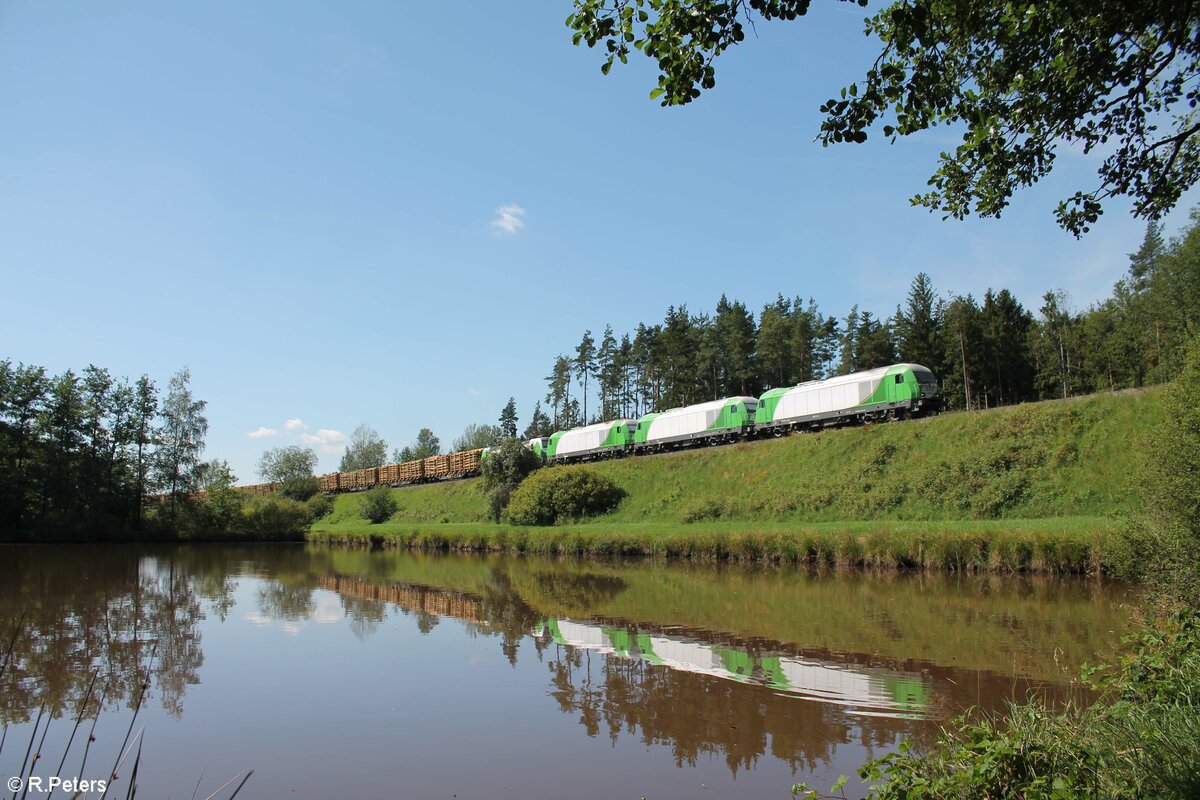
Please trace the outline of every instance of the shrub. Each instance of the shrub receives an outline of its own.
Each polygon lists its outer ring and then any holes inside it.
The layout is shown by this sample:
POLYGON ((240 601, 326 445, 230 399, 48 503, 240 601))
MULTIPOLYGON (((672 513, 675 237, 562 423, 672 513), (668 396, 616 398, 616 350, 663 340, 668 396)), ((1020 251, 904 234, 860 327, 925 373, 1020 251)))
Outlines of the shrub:
POLYGON ((398 504, 389 487, 383 484, 378 484, 365 492, 361 505, 361 516, 374 524, 385 522, 397 511, 398 504))
POLYGON ((303 539, 310 523, 308 509, 304 503, 286 498, 274 497, 256 498, 245 507, 243 513, 243 526, 247 535, 264 540, 294 540, 303 539))
POLYGON ((309 498, 306 502, 310 521, 314 522, 327 516, 333 511, 333 500, 327 495, 319 493, 309 498))
MULTIPOLYGON (((942 734, 927 752, 915 752, 906 740, 898 751, 869 762, 859 769, 859 777, 870 785, 870 796, 879 800, 922 798, 1009 797, 1069 800, 1076 798, 1195 798, 1200 792, 1200 616, 1188 610, 1158 621, 1134 640, 1132 652, 1100 681, 1101 695, 1091 706, 1071 704, 1059 712, 1038 701, 1010 706, 1006 714, 961 719, 942 734)), ((792 789, 794 797, 828 797, 802 783, 792 789)), ((1094 667, 1083 672, 1089 684, 1094 667)), ((839 791, 845 781, 840 778, 833 791, 839 791)))
POLYGON ((244 498, 242 494, 224 486, 218 486, 208 490, 202 505, 203 509, 203 527, 210 530, 221 532, 227 532, 235 529, 241 517, 244 504, 244 498))
POLYGON ((1165 593, 1172 601, 1197 606, 1200 595, 1200 481, 1196 478, 1200 467, 1200 407, 1195 399, 1200 386, 1200 336, 1192 340, 1181 370, 1163 395, 1164 419, 1151 434, 1145 481, 1149 518, 1142 532, 1143 545, 1149 543, 1152 549, 1142 551, 1149 562, 1144 565, 1155 591, 1165 593))
POLYGON ((541 466, 541 460, 522 442, 514 437, 506 437, 497 446, 490 448, 482 465, 482 488, 488 498, 493 520, 499 522, 501 513, 508 505, 515 490, 529 474, 541 466))
POLYGON ((701 498, 687 505, 681 514, 680 521, 686 524, 719 519, 725 511, 724 503, 712 498, 701 498))
POLYGON ((521 525, 546 525, 598 515, 614 510, 627 493, 608 478, 583 467, 541 470, 529 477, 513 492, 508 510, 509 523, 521 525))
POLYGON ((319 490, 319 484, 316 478, 310 475, 304 476, 291 477, 281 482, 278 492, 285 498, 303 502, 316 495, 319 490))

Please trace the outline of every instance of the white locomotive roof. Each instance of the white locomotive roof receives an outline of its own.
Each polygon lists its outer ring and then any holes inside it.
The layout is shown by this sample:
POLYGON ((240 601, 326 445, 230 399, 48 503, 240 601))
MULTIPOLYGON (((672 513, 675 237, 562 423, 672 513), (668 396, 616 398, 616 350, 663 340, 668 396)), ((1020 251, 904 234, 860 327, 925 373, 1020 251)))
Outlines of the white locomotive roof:
POLYGON ((868 380, 880 379, 891 370, 897 368, 906 368, 914 370, 921 370, 932 373, 929 369, 921 365, 910 363, 900 363, 883 367, 820 380, 815 380, 802 383, 788 388, 794 389, 822 387, 833 387, 868 380))
POLYGON ((758 398, 747 396, 736 396, 682 407, 669 409, 660 413, 652 422, 656 423, 667 417, 710 410, 718 409, 732 402, 739 401, 749 402, 757 405, 758 398))
POLYGON ((849 383, 854 383, 866 380, 882 378, 891 368, 890 366, 848 374, 843 376, 838 376, 809 384, 801 384, 806 385, 836 386, 849 383))
POLYGON ((563 431, 564 435, 568 434, 583 433, 602 431, 606 431, 612 428, 615 424, 636 422, 636 420, 622 419, 616 419, 608 421, 570 429, 563 431))

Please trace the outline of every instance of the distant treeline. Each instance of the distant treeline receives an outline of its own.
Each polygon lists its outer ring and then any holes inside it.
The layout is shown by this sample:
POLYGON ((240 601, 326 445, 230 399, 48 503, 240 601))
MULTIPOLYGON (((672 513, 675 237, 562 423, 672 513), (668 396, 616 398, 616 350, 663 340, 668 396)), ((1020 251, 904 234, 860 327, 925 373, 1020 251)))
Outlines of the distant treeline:
POLYGON ((928 275, 917 274, 903 303, 886 319, 854 306, 843 319, 824 314, 813 299, 778 297, 755 316, 744 303, 721 296, 714 313, 691 314, 686 306, 670 307, 663 323, 641 325, 618 339, 609 325, 598 343, 588 330, 572 355, 558 355, 547 379, 549 416, 538 408, 527 435, 542 435, 589 421, 625 417, 733 395, 758 395, 766 389, 884 366, 899 361, 925 364, 940 378, 951 408, 984 407, 1165 382, 1177 371, 1186 345, 1200 325, 1200 212, 1178 236, 1166 242, 1158 225, 1151 225, 1139 250, 1130 256, 1130 269, 1106 300, 1078 313, 1070 310, 1063 292, 1046 292, 1036 314, 1022 306, 1007 289, 985 291, 981 302, 972 295, 939 297, 928 275))
POLYGON ((120 530, 140 527, 148 496, 161 495, 169 507, 202 484, 209 466, 199 462, 207 429, 203 402, 192 399, 187 369, 174 375, 160 403, 158 386, 145 375, 135 381, 113 377, 107 369, 90 365, 79 374, 71 370, 53 376, 44 368, 0 359, 0 531, 61 530, 120 530))

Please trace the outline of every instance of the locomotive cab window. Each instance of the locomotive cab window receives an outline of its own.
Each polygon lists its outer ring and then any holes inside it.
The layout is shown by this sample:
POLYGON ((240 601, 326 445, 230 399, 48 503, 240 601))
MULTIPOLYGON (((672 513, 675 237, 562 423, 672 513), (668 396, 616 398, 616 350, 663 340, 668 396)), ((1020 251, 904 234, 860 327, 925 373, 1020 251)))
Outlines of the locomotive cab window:
POLYGON ((900 384, 904 382, 904 378, 903 374, 896 374, 895 377, 895 383, 900 384))

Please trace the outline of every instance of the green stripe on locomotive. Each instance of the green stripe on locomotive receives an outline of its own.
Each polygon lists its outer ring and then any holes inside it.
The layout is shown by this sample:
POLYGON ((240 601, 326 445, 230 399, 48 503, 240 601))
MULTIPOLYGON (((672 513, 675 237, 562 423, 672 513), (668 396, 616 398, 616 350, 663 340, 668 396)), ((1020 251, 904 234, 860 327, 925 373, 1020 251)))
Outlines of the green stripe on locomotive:
POLYGON ((739 399, 725 401, 721 411, 712 425, 707 430, 718 430, 737 429, 752 424, 755 420, 754 412, 748 409, 745 400, 739 399))
POLYGON ((633 443, 636 432, 626 422, 621 421, 614 424, 610 430, 605 440, 601 443, 600 447, 604 447, 625 446, 633 443))
POLYGON ((890 367, 881 380, 880 384, 868 398, 857 406, 861 408, 879 404, 902 402, 919 399, 921 395, 919 382, 910 367, 903 365, 890 367))
POLYGON ((658 665, 664 663, 662 658, 659 657, 654 651, 651 637, 647 634, 639 633, 636 640, 638 649, 641 655, 642 659, 653 665, 658 665))
POLYGON ((903 709, 920 711, 928 708, 931 699, 930 687, 923 681, 905 676, 888 675, 883 678, 884 687, 898 706, 903 709))
POLYGON ((777 689, 787 690, 792 688, 782 668, 781 662, 779 657, 763 657, 760 661, 761 666, 765 680, 768 686, 777 689))
POLYGON ((549 437, 536 437, 526 441, 526 446, 530 448, 532 452, 544 461, 547 457, 549 442, 549 437))
POLYGON ((634 444, 645 444, 649 432, 650 422, 660 414, 656 412, 652 412, 644 415, 638 420, 638 427, 634 435, 634 444))
POLYGON ((755 420, 756 424, 762 424, 772 422, 774 418, 775 411, 780 399, 788 392, 795 387, 779 387, 768 391, 760 396, 758 408, 755 413, 755 420))
POLYGON ((634 639, 627 630, 610 628, 606 626, 603 630, 616 654, 625 657, 631 656, 634 644, 634 639))
POLYGON ((753 674, 757 659, 748 652, 732 648, 718 647, 713 649, 720 659, 724 668, 733 677, 745 680, 753 674))

